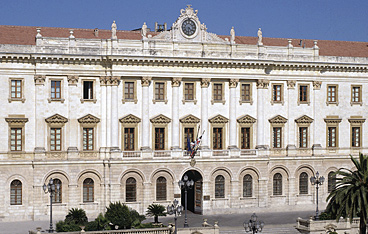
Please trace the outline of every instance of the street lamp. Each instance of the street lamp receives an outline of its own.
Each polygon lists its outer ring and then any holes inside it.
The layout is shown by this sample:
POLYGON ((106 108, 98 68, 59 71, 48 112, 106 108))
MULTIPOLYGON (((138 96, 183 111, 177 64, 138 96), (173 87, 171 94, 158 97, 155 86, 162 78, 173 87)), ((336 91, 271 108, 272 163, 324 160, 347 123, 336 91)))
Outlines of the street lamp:
POLYGON ((183 207, 178 205, 179 202, 176 199, 174 200, 172 205, 168 205, 167 208, 167 213, 170 215, 175 214, 175 219, 174 217, 175 223, 175 234, 177 234, 177 215, 180 215, 183 209, 183 207))
POLYGON ((178 184, 181 190, 183 190, 184 188, 185 194, 185 218, 184 227, 189 227, 188 223, 187 222, 187 191, 188 189, 192 189, 193 185, 194 185, 194 181, 192 180, 189 181, 188 178, 189 177, 185 174, 183 178, 183 180, 179 180, 178 184))
POLYGON ((247 223, 246 220, 243 224, 244 227, 246 232, 252 232, 254 234, 260 232, 262 232, 263 226, 264 228, 264 223, 263 221, 259 221, 257 220, 258 218, 256 214, 254 213, 253 213, 250 220, 247 223))
POLYGON ((56 188, 54 182, 52 178, 50 178, 49 182, 46 186, 46 184, 43 185, 43 189, 46 195, 48 192, 50 195, 50 224, 49 233, 53 233, 54 232, 52 220, 52 199, 57 189, 58 192, 60 188, 60 184, 56 184, 56 188))
POLYGON ((315 220, 318 220, 319 218, 318 201, 318 193, 319 185, 322 185, 325 179, 322 175, 320 178, 319 173, 317 170, 316 175, 317 176, 312 176, 310 179, 310 181, 312 185, 316 185, 316 213, 315 220))

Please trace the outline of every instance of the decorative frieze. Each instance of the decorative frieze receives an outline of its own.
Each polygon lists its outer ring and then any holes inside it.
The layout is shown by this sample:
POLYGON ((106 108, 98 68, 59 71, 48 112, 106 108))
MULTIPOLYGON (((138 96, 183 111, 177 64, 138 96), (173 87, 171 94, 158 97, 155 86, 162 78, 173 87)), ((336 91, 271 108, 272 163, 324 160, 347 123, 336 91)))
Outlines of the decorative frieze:
POLYGON ((295 89, 296 81, 294 80, 288 80, 287 83, 288 89, 295 89))
POLYGON ((364 123, 366 119, 361 116, 352 116, 348 119, 349 123, 356 124, 362 124, 364 123))
POLYGON ((201 87, 204 88, 208 88, 209 84, 211 80, 210 78, 202 78, 201 81, 201 87))
POLYGON ((77 86, 78 80, 79 80, 79 76, 75 75, 68 75, 67 77, 68 85, 71 86, 77 86))
POLYGON ((182 123, 191 124, 198 124, 200 121, 200 119, 195 116, 191 114, 190 114, 180 119, 181 124, 182 123))
POLYGON ((159 115, 155 117, 150 120, 152 122, 150 123, 159 124, 167 124, 171 122, 171 119, 162 114, 159 115))
POLYGON ((44 75, 35 75, 34 78, 35 85, 44 85, 46 78, 46 76, 44 75))
POLYGON ((144 76, 143 78, 142 76, 141 83, 142 81, 142 86, 145 87, 145 86, 149 86, 152 79, 152 77, 148 76, 144 76))
POLYGON ((68 122, 68 119, 58 114, 56 114, 54 115, 49 117, 45 119, 46 123, 51 124, 61 124, 63 125, 68 122))
POLYGON ((313 81, 313 86, 314 90, 320 90, 321 89, 322 81, 313 81))
POLYGON ((100 119, 90 114, 86 115, 85 116, 78 119, 78 122, 82 124, 96 124, 100 122, 100 119))
POLYGON ((237 119, 237 122, 241 124, 252 124, 256 122, 256 119, 249 115, 245 115, 237 119))
POLYGON ((270 119, 269 118, 269 122, 273 124, 285 124, 287 121, 288 120, 284 117, 280 115, 278 115, 274 117, 270 119))
POLYGON ((141 119, 138 117, 132 114, 130 114, 126 116, 121 118, 122 119, 119 119, 120 122, 126 124, 136 124, 141 122, 141 119))
POLYGON ((229 87, 232 88, 236 88, 239 81, 239 79, 230 79, 229 83, 229 87))
POLYGON ((216 116, 208 120, 210 123, 215 124, 224 124, 229 122, 229 119, 221 115, 216 115, 216 116))
POLYGON ((179 87, 182 79, 181 77, 176 77, 172 78, 172 87, 179 87))
POLYGON ((257 88, 260 89, 268 89, 268 88, 270 81, 267 79, 258 79, 257 82, 257 88))
POLYGON ((310 117, 306 115, 304 115, 294 121, 297 123, 300 124, 311 124, 313 121, 314 120, 310 117))
POLYGON ((340 116, 327 116, 324 120, 326 123, 331 124, 337 124, 341 123, 342 119, 340 118, 338 117, 340 116))

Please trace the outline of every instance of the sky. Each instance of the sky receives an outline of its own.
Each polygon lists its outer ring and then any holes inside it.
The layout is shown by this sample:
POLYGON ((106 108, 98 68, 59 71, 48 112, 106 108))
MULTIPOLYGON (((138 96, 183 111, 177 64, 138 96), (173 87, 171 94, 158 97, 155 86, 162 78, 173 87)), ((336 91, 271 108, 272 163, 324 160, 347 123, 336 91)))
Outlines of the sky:
POLYGON ((118 30, 130 30, 140 28, 145 21, 152 30, 155 22, 162 24, 166 22, 169 28, 180 14, 180 10, 185 8, 189 4, 198 11, 199 20, 207 26, 207 31, 220 35, 228 35, 233 25, 237 36, 256 36, 258 28, 262 28, 263 37, 353 41, 368 41, 368 0, 239 0, 128 0, 3 0, 0 9, 0 25, 40 26, 44 27, 87 28, 111 29, 112 20, 116 20, 118 30))

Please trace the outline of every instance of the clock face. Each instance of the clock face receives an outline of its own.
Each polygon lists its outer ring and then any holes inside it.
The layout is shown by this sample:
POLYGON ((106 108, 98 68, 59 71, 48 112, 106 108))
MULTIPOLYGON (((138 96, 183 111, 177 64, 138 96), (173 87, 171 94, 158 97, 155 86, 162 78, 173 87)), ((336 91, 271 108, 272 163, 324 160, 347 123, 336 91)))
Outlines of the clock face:
POLYGON ((196 24, 190 19, 186 19, 182 24, 182 30, 184 34, 188 36, 192 36, 196 31, 196 24))

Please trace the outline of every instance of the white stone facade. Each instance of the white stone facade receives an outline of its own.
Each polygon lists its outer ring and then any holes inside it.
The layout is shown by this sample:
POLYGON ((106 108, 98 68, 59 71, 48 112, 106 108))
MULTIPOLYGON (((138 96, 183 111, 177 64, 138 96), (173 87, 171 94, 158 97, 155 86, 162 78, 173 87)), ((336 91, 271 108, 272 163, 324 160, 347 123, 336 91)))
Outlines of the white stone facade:
POLYGON ((166 206, 182 194, 176 182, 189 170, 198 183, 196 200, 193 193, 189 195, 194 210, 204 213, 239 211, 247 207, 268 207, 310 205, 315 204, 315 188, 309 184, 309 178, 317 172, 326 177, 326 183, 320 189, 320 203, 324 203, 328 194, 327 175, 341 167, 353 168, 348 156, 368 151, 367 121, 368 89, 367 74, 368 58, 321 56, 316 41, 311 48, 293 47, 290 42, 283 46, 269 46, 265 43, 254 45, 237 43, 207 32, 206 26, 200 22, 195 11, 188 6, 173 25, 172 30, 138 40, 122 39, 98 39, 78 38, 77 33, 68 37, 43 37, 41 29, 35 35, 36 45, 0 44, 0 109, 0 175, 0 220, 34 220, 47 219, 49 212, 49 196, 44 193, 41 186, 51 178, 59 179, 63 184, 61 203, 54 204, 54 216, 62 219, 70 208, 79 207, 86 210, 88 217, 96 217, 111 202, 120 200, 143 214, 150 203, 157 202, 166 206), (184 150, 186 143, 184 128, 192 128, 195 136, 200 125, 200 132, 204 131, 201 149, 195 157, 197 163, 192 167, 184 150), (21 204, 11 204, 11 182, 18 179, 22 184, 21 204), (94 182, 93 202, 83 202, 83 181, 90 177, 94 182), (128 177, 136 180, 136 201, 126 202, 126 184, 128 177), (166 178, 166 199, 157 201, 156 190, 158 177, 166 178), (134 135, 133 151, 124 150, 125 128, 133 129, 134 135), (252 191, 250 197, 243 194, 244 175, 252 176, 252 191), (186 35, 181 25, 189 18, 196 26, 192 35, 186 35), (52 146, 52 129, 61 129, 61 142, 59 146, 52 146), (249 149, 242 149, 242 128, 249 128, 249 149), (156 128, 163 131, 162 150, 155 150, 156 128), (12 148, 12 132, 21 129, 19 144, 21 149, 12 148), (306 192, 300 193, 300 176, 304 171, 308 176, 306 192), (274 177, 278 172, 281 176, 281 191, 275 193, 274 177), (193 98, 185 98, 185 83, 193 84, 193 98), (93 129, 90 150, 83 140, 87 134, 86 129, 93 129), (221 140, 215 151, 214 140, 215 129, 221 131, 221 140), (242 85, 249 85, 249 98, 242 95, 242 85), (335 127, 335 134, 329 145, 329 127, 335 127), (132 97, 126 98, 127 86, 133 84, 132 97), (56 98, 52 87, 54 83, 61 84, 56 98), (20 86, 21 92, 12 97, 12 87, 20 86), (223 175, 224 183, 216 187, 216 178, 223 175), (156 95, 156 87, 162 87, 162 97, 156 95), (328 93, 336 95, 336 99, 329 99, 328 93), (222 188, 220 194, 215 188, 222 188))

